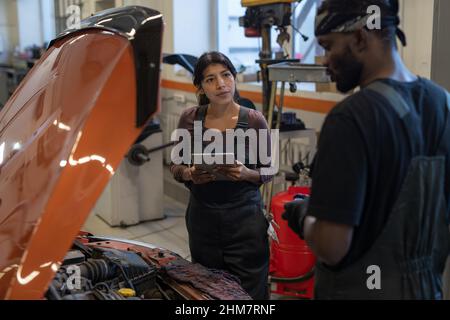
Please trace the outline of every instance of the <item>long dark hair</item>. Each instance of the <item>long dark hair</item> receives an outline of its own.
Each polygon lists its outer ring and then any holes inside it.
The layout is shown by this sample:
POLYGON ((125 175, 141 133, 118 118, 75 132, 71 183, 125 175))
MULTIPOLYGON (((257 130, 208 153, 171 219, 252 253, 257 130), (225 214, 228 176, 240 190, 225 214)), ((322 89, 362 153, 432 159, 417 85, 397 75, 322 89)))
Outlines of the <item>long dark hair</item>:
MULTIPOLYGON (((203 74, 206 68, 212 64, 221 64, 230 71, 235 79, 236 79, 237 72, 234 66, 228 57, 222 53, 215 51, 210 51, 212 52, 207 52, 201 55, 196 64, 193 75, 193 83, 197 89, 197 98, 199 105, 206 105, 210 103, 210 102, 206 95, 200 93, 201 87, 202 82, 204 78, 203 74)), ((236 87, 235 89, 234 100, 238 101, 240 97, 236 87)))

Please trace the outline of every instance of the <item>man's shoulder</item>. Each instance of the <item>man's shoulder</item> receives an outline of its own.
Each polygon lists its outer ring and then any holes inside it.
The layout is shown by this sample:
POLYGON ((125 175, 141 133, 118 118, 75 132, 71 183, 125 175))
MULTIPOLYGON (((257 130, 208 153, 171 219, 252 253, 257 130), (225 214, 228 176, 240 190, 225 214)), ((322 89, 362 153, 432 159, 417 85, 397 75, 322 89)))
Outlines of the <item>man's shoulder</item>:
POLYGON ((429 90, 430 93, 435 93, 444 94, 449 92, 444 88, 438 84, 433 81, 429 79, 424 78, 420 78, 420 79, 425 87, 429 90))
POLYGON ((371 91, 366 89, 362 89, 348 96, 338 103, 336 105, 330 112, 329 115, 343 115, 350 116, 355 112, 364 112, 364 109, 369 108, 373 105, 377 103, 376 96, 374 100, 374 93, 371 91))
MULTIPOLYGON (((365 87, 344 99, 335 106, 330 113, 330 115, 342 114, 345 115, 350 115, 355 112, 359 113, 364 112, 377 110, 377 108, 372 108, 377 105, 385 104, 385 98, 368 87, 365 87)), ((433 101, 446 101, 448 92, 445 89, 429 79, 419 77, 418 80, 413 83, 404 83, 396 81, 391 81, 387 79, 381 81, 401 91, 417 90, 423 90, 424 95, 433 101)))
POLYGON ((445 107, 450 109, 450 94, 446 89, 434 82, 428 79, 423 79, 422 77, 425 86, 426 86, 428 94, 434 101, 441 100, 442 100, 445 106, 445 107))

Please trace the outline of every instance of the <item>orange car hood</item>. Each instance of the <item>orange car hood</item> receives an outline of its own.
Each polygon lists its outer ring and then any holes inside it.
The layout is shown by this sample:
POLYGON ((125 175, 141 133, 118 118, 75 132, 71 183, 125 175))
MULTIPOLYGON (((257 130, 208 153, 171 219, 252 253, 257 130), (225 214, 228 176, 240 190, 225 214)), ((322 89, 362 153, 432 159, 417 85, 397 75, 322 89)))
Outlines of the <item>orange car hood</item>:
POLYGON ((131 145, 142 131, 143 126, 158 109, 163 20, 160 13, 143 7, 128 7, 105 11, 84 21, 80 29, 67 32, 52 42, 44 55, 27 75, 0 113, 0 299, 39 299, 43 297, 62 260, 106 185, 131 145))

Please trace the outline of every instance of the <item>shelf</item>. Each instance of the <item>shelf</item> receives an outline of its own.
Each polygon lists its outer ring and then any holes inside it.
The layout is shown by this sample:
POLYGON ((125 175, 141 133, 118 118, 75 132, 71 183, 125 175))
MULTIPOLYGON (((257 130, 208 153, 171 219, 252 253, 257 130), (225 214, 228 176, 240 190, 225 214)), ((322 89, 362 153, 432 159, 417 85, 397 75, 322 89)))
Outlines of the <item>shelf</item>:
POLYGON ((307 64, 303 64, 294 62, 283 62, 268 66, 269 74, 269 81, 294 82, 305 82, 322 83, 326 83, 330 82, 330 79, 326 72, 327 68, 320 65, 307 64))

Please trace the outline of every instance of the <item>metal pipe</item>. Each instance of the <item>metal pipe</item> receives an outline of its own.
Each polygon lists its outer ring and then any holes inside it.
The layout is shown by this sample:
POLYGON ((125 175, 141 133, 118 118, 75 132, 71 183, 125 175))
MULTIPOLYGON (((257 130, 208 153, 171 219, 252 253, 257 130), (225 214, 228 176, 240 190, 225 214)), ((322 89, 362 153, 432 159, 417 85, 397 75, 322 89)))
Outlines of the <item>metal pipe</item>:
MULTIPOLYGON (((271 81, 272 87, 270 98, 269 115, 269 128, 271 128, 272 130, 273 116, 275 106, 277 87, 277 81, 273 81, 272 83, 271 81)), ((273 179, 269 182, 268 191, 265 198, 264 198, 266 206, 267 206, 267 211, 270 212, 271 203, 273 192, 274 178, 271 178, 273 179)), ((284 81, 283 84, 282 89, 284 89, 284 81)), ((277 124, 278 122, 279 116, 277 119, 277 124)), ((282 93, 284 94, 284 90, 282 93)), ((276 129, 279 129, 279 125, 278 128, 276 129)))
MULTIPOLYGON (((268 125, 269 129, 272 129, 273 115, 273 113, 275 105, 277 86, 277 82, 275 81, 271 83, 271 87, 270 100, 268 111, 268 116, 266 117, 268 120, 268 125)), ((263 203, 267 205, 266 206, 267 212, 270 212, 270 203, 268 202, 269 194, 271 194, 272 190, 273 178, 269 183, 269 191, 267 185, 268 184, 264 184, 261 191, 263 198, 263 203)))
POLYGON ((149 149, 148 148, 147 154, 148 154, 164 149, 168 147, 174 146, 174 145, 178 143, 176 141, 170 142, 153 148, 149 149))
POLYGON ((263 94, 263 98, 262 107, 263 113, 266 118, 268 117, 268 111, 270 107, 269 104, 269 98, 270 100, 269 94, 272 88, 271 89, 272 84, 269 80, 268 75, 268 64, 263 60, 272 59, 271 38, 271 26, 263 26, 261 29, 262 45, 262 49, 259 55, 260 59, 262 60, 260 64, 263 94))
MULTIPOLYGON (((276 124, 275 129, 279 130, 280 128, 284 100, 285 86, 286 82, 283 81, 282 84, 280 94, 280 103, 278 107, 277 120, 276 124)), ((269 187, 269 191, 267 204, 270 213, 270 210, 271 203, 273 196, 273 191, 274 179, 271 179, 269 187)), ((273 96, 276 96, 276 82, 274 82, 273 85, 275 88, 275 95, 273 96)), ((271 114, 273 115, 273 112, 274 104, 272 110, 271 114)), ((280 150, 276 150, 277 153, 280 150)), ((272 95, 271 98, 272 100, 272 95)))
POLYGON ((262 59, 270 59, 272 58, 271 41, 271 26, 264 26, 261 28, 262 46, 262 50, 259 55, 261 60, 262 59))
POLYGON ((270 100, 268 108, 268 114, 267 118, 268 124, 269 129, 272 129, 273 116, 273 112, 275 107, 276 94, 277 88, 277 82, 275 81, 274 80, 271 84, 270 100))
POLYGON ((280 103, 278 107, 278 114, 277 118, 276 129, 280 129, 282 113, 283 111, 283 107, 285 90, 285 86, 286 82, 283 81, 282 84, 280 94, 280 103))

